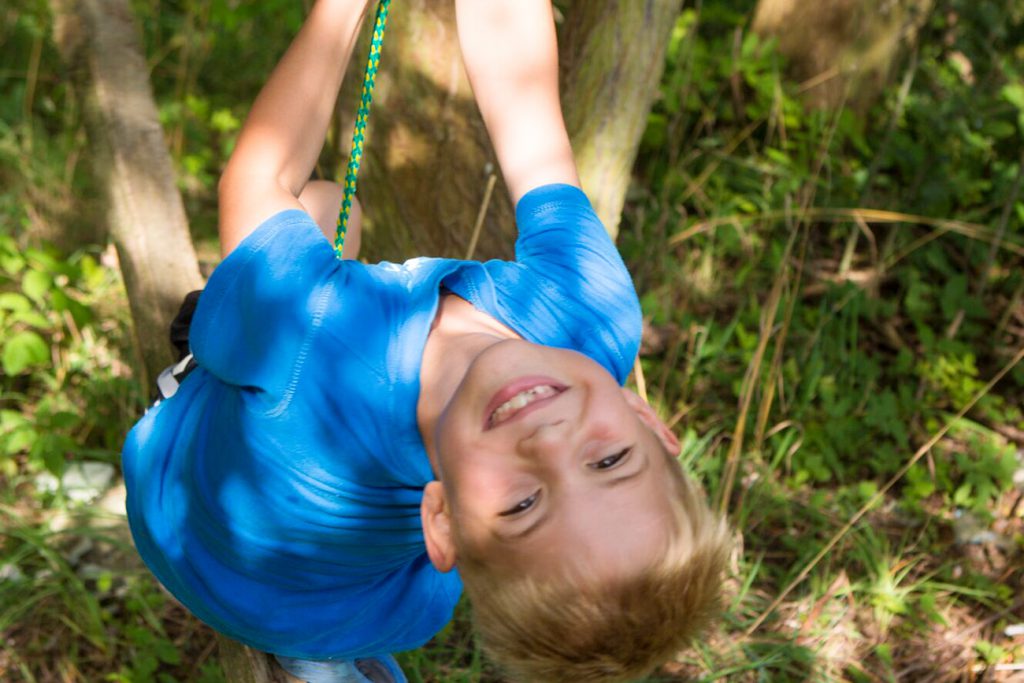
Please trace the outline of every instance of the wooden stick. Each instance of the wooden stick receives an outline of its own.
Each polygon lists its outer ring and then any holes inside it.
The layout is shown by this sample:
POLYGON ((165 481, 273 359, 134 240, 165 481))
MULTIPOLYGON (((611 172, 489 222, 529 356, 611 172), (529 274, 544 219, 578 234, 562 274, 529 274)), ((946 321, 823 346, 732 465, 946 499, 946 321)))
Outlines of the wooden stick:
POLYGON ((649 403, 648 399, 645 376, 643 370, 640 360, 639 355, 636 356, 634 364, 634 375, 637 387, 637 394, 643 399, 645 403, 649 403))
POLYGON ((497 178, 496 174, 492 172, 489 177, 485 191, 484 197, 479 210, 474 227, 471 239, 465 258, 467 260, 471 260, 475 251, 482 228, 482 227, 496 182, 497 178))

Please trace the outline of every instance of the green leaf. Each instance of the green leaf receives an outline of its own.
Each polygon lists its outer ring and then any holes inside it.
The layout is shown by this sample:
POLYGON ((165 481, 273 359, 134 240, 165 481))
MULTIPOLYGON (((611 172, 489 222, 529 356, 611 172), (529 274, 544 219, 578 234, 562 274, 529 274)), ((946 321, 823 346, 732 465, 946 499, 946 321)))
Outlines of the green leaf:
POLYGON ((113 574, 109 571, 103 571, 99 576, 97 580, 97 592, 102 595, 110 592, 113 586, 113 574))
POLYGON ((32 306, 30 301, 23 295, 11 292, 7 292, 0 294, 0 309, 8 310, 17 312, 31 310, 32 306))
POLYGON ((79 414, 68 411, 59 411, 50 416, 49 423, 52 428, 66 430, 76 426, 82 422, 82 418, 79 414))
POLYGON ((668 137, 668 119, 664 114, 656 113, 652 113, 648 116, 647 125, 642 137, 642 144, 645 149, 656 150, 662 148, 667 143, 668 137))
POLYGON ((37 270, 31 270, 25 274, 22 283, 22 289, 26 296, 38 303, 42 303, 45 296, 52 286, 52 279, 48 274, 37 270))
POLYGON ((100 265, 96 261, 92 256, 87 254, 82 257, 80 264, 83 279, 86 287, 90 289, 98 288, 104 281, 106 277, 105 269, 100 265))
POLYGON ((1020 111, 1024 112, 1024 84, 1017 83, 1013 83, 1003 87, 1001 93, 1003 98, 1020 111))
POLYGON ((41 329, 47 329, 51 327, 50 321, 43 315, 35 311, 22 311, 9 316, 11 321, 18 322, 41 329))
POLYGON ((51 298, 51 308, 58 312, 68 311, 78 326, 83 327, 90 323, 93 319, 93 315, 90 309, 61 290, 53 290, 51 298))
POLYGON ((911 279, 904 298, 904 305, 906 310, 912 319, 919 319, 925 317, 931 309, 931 302, 933 291, 931 287, 923 282, 919 278, 915 277, 911 279))
POLYGON ((159 661, 152 654, 145 652, 137 658, 132 678, 133 681, 145 681, 152 680, 154 675, 159 667, 159 661))
POLYGON ((12 277, 17 275, 25 268, 25 259, 16 251, 7 251, 0 249, 0 269, 12 277))
POLYGON ((935 483, 932 480, 927 470, 924 466, 916 465, 908 471, 906 476, 907 484, 903 492, 915 498, 924 498, 934 493, 936 489, 935 483))
POLYGON ((1024 133, 1024 85, 1017 83, 1012 83, 1004 87, 1001 92, 1002 97, 1015 106, 1017 110, 1017 125, 1024 133))
POLYGON ((759 44, 759 37, 756 33, 748 32, 744 38, 741 47, 741 60, 745 62, 754 58, 759 44))
POLYGON ((1016 131, 1016 127, 1009 123, 1004 121, 990 121, 985 126, 983 132, 998 140, 1006 139, 1014 135, 1016 131))
POLYGON ((905 425, 905 419, 901 412, 896 394, 889 390, 884 390, 876 395, 873 401, 869 403, 866 409, 864 419, 865 425, 873 427, 880 432, 891 436, 900 444, 905 443, 908 437, 905 425))
POLYGON ((165 663, 174 665, 180 663, 180 653, 171 641, 163 639, 157 639, 154 644, 154 649, 159 659, 165 663))
POLYGON ((758 212, 758 206, 747 198, 742 196, 737 196, 736 201, 738 209, 744 213, 749 214, 753 214, 758 212))
POLYGON ((997 664, 1007 657, 1008 653, 1004 648, 985 640, 979 640, 974 643, 974 648, 987 664, 992 665, 997 664))
POLYGON ((30 424, 29 419, 19 412, 12 410, 2 410, 0 413, 0 431, 4 432, 8 432, 13 430, 30 424))
POLYGON ((232 132, 236 130, 240 127, 241 123, 233 114, 229 109, 223 108, 215 111, 211 117, 211 126, 216 130, 222 133, 232 132))
POLYGON ((865 480, 857 483, 857 492, 859 497, 863 500, 868 500, 877 493, 878 489, 877 483, 869 480, 865 480))
POLYGON ((16 375, 31 367, 45 365, 49 360, 50 355, 48 345, 37 333, 29 331, 24 331, 15 335, 4 343, 2 358, 3 369, 7 375, 16 375))
POLYGON ((28 452, 33 448, 38 438, 38 433, 33 429, 29 428, 15 431, 2 440, 4 453, 11 455, 28 452))
POLYGON ((41 465, 59 479, 64 473, 67 451, 74 449, 74 442, 65 436, 51 433, 44 433, 39 435, 30 452, 30 457, 37 465, 41 465))
POLYGON ((952 498, 953 504, 959 507, 970 507, 972 500, 972 486, 968 483, 963 483, 955 490, 952 498))
POLYGON ((765 149, 765 154, 767 157, 781 166, 788 167, 792 165, 792 160, 788 154, 781 150, 770 147, 765 149))
POLYGON ((26 251, 26 257, 32 269, 48 273, 61 272, 64 262, 52 253, 41 249, 31 248, 26 251))
POLYGON ((967 280, 966 276, 961 274, 953 277, 947 281, 943 289, 940 299, 941 308, 945 317, 950 320, 962 309, 966 308, 968 303, 967 298, 967 280))
POLYGON ((752 351, 758 342, 758 333, 748 332, 743 325, 737 325, 735 331, 737 339, 741 348, 745 351, 752 351))

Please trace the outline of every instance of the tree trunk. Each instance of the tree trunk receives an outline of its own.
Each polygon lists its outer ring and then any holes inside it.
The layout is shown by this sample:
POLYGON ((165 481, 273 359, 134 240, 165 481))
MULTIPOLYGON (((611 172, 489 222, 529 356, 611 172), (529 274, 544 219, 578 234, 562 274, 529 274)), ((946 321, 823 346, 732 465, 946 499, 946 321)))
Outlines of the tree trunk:
POLYGON ((788 58, 790 76, 807 84, 806 98, 816 106, 832 108, 845 104, 863 112, 872 104, 891 79, 894 65, 901 53, 914 44, 918 32, 932 8, 935 0, 818 0, 811 2, 796 0, 758 0, 753 27, 758 34, 778 38, 780 52, 788 58))
POLYGON ((563 107, 583 185, 603 222, 612 235, 616 234, 640 140, 663 73, 666 48, 682 4, 681 0, 575 0, 567 10, 560 45, 562 72, 563 107))
MULTIPOLYGON (((93 164, 101 186, 108 188, 108 227, 117 247, 143 365, 141 382, 148 388, 158 372, 173 360, 167 331, 185 293, 203 285, 173 167, 160 124, 132 12, 127 0, 51 0, 55 24, 55 40, 77 88, 86 95, 86 124, 89 131, 93 164)), ((227 679, 233 683, 295 683, 269 656, 218 635, 222 663, 227 679)))
MULTIPOLYGON (((359 192, 365 208, 363 250, 372 259, 400 261, 419 255, 465 257, 477 215, 484 198, 489 174, 498 173, 497 163, 464 71, 455 26, 454 3, 449 0, 406 0, 391 11, 370 117, 369 134, 359 178, 359 192)), ((493 192, 475 257, 511 257, 514 238, 513 207, 502 185, 493 192)), ((350 118, 356 110, 355 100, 364 65, 360 48, 343 87, 342 115, 350 118)), ((347 155, 347 136, 340 140, 347 155)))
POLYGON ((85 116, 97 185, 107 189, 107 221, 118 252, 142 364, 141 380, 147 388, 160 369, 173 361, 167 330, 184 294, 203 285, 174 171, 150 86, 147 66, 141 50, 139 34, 128 0, 50 0, 55 22, 55 41, 71 73, 71 80, 85 99, 85 116))
POLYGON ((231 683, 303 683, 286 673, 274 660, 272 656, 242 645, 222 635, 217 635, 220 662, 226 678, 231 683))
MULTIPOLYGON (((490 174, 500 172, 462 65, 455 24, 454 5, 450 0, 408 0, 390 14, 358 190, 366 208, 364 251, 370 258, 400 261, 416 255, 465 257, 490 174)), ((615 236, 641 134, 663 70, 664 52, 682 0, 576 0, 566 10, 560 43, 565 115, 584 186, 611 235, 615 236)), ((502 182, 491 197, 474 258, 510 257, 516 235, 513 208, 502 182)), ((344 116, 352 117, 363 61, 356 58, 348 76, 340 108, 344 116)))

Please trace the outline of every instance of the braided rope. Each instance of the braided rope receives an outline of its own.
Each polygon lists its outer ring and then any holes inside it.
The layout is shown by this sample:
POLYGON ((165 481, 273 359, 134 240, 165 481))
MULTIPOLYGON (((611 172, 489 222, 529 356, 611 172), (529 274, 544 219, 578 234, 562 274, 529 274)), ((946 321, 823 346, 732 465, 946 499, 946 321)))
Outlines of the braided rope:
POLYGON ((363 152, 363 146, 375 79, 378 70, 389 8, 391 0, 379 0, 368 58, 363 80, 360 105, 357 111, 350 155, 344 181, 344 193, 338 219, 334 246, 337 258, 342 259, 345 238, 354 195, 356 190, 356 181, 363 152))

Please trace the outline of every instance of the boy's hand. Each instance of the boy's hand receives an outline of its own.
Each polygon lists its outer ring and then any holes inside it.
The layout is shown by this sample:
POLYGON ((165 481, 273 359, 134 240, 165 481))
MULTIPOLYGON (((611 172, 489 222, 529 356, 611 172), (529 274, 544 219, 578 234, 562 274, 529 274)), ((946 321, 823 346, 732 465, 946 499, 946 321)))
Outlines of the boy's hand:
POLYGON ((468 75, 513 201, 517 202, 529 190, 547 183, 563 183, 579 186, 579 181, 561 110, 558 86, 558 59, 554 20, 550 0, 456 0, 458 34, 468 75))

